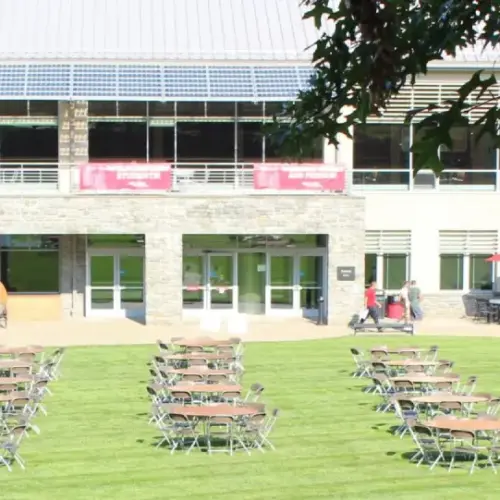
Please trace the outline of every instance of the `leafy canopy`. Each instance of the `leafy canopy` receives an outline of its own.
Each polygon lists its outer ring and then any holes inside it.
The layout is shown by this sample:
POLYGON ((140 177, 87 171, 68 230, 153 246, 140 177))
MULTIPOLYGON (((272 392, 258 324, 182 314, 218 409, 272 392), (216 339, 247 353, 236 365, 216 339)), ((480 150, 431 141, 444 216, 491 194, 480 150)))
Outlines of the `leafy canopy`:
MULTIPOLYGON (((313 61, 315 71, 309 88, 299 93, 298 100, 288 105, 282 114, 276 116, 271 129, 271 136, 288 156, 300 157, 306 153, 316 137, 324 137, 337 147, 339 134, 351 137, 350 129, 352 125, 365 123, 368 116, 381 116, 393 97, 406 85, 413 85, 419 76, 427 73, 430 62, 442 59, 444 55, 455 56, 462 49, 475 45, 484 50, 496 49, 500 43, 500 0, 301 0, 305 7, 305 19, 312 18, 321 34, 314 46, 313 61), (328 24, 335 29, 324 29, 328 24)), ((493 136, 496 144, 500 147, 498 93, 495 87, 497 80, 492 69, 474 73, 468 82, 458 89, 456 97, 443 103, 431 103, 425 108, 410 110, 405 121, 415 123, 420 138, 413 146, 415 172, 424 167, 440 173, 444 167, 439 158, 439 146, 452 147, 450 128, 469 124, 467 113, 473 109, 485 111, 479 119, 469 125, 479 126, 478 141, 485 133, 493 136), (420 121, 419 113, 426 110, 426 117, 420 121)))

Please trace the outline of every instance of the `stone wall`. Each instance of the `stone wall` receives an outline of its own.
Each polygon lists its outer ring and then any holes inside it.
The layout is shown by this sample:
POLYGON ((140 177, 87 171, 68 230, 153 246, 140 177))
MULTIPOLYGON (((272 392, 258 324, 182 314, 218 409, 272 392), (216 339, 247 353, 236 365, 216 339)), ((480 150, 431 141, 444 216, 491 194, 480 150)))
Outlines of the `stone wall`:
POLYGON ((165 196, 131 195, 81 196, 55 196, 8 198, 0 209, 0 222, 4 233, 49 234, 75 235, 75 239, 63 237, 61 245, 61 284, 64 296, 64 310, 66 315, 83 315, 83 295, 85 276, 84 234, 146 234, 146 271, 147 317, 152 321, 169 320, 180 316, 182 304, 181 293, 182 275, 182 234, 329 234, 328 267, 328 310, 330 318, 348 317, 360 307, 364 286, 364 200, 360 198, 317 194, 299 195, 185 196, 172 194, 165 196), (357 275, 354 282, 337 282, 336 266, 356 266, 357 275), (75 295, 70 294, 70 283, 74 283, 78 290, 75 295), (70 279, 72 266, 76 277, 74 281, 70 279), (76 241, 76 251, 71 248, 71 241, 76 241))
POLYGON ((488 299, 493 297, 493 293, 469 294, 440 292, 442 293, 425 295, 422 305, 425 317, 440 317, 461 318, 465 316, 474 316, 475 306, 474 300, 476 297, 488 299))
POLYGON ((82 235, 64 235, 60 237, 60 249, 59 253, 60 265, 60 285, 62 308, 62 314, 64 318, 80 318, 84 316, 85 305, 84 305, 86 278, 86 238, 82 235))

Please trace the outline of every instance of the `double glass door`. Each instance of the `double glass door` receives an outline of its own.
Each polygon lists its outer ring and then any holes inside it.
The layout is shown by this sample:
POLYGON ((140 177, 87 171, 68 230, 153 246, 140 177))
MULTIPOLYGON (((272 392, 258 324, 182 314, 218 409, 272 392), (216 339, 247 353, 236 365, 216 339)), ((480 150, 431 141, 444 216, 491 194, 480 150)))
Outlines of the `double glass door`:
POLYGON ((231 253, 224 254, 220 253, 209 253, 201 255, 185 255, 183 267, 183 308, 189 310, 235 310, 236 286, 235 282, 236 270, 235 254, 231 253))
POLYGON ((145 311, 144 292, 144 256, 142 251, 126 250, 118 250, 97 251, 88 254, 87 269, 86 306, 86 314, 96 316, 131 317, 142 317, 145 311))
POLYGON ((278 313, 289 314, 292 310, 306 317, 315 317, 318 313, 320 297, 324 295, 323 285, 326 280, 325 276, 324 255, 277 255, 269 254, 268 259, 268 285, 266 293, 266 309, 271 313, 278 313))

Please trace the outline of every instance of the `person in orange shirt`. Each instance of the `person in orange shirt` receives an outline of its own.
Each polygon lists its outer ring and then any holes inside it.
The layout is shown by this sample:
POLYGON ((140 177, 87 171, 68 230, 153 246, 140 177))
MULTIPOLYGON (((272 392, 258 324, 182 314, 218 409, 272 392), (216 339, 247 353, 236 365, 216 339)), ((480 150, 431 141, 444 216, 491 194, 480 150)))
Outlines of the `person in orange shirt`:
POLYGON ((7 309, 8 293, 4 285, 0 280, 0 318, 6 317, 7 315, 7 309))

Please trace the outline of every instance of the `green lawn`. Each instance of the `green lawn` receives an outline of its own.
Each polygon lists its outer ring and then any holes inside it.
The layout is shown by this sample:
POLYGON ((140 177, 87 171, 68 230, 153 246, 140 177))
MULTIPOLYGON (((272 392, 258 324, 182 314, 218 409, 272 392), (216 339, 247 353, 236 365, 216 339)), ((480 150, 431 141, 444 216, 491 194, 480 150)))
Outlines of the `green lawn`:
MULTIPOLYGON (((148 400, 145 395, 145 383, 148 378, 146 363, 154 346, 81 348, 70 349, 63 361, 63 378, 52 385, 54 396, 47 398, 48 417, 37 417, 42 434, 34 435, 23 443, 22 453, 28 464, 24 472, 15 465, 12 473, 0 469, 0 491, 8 500, 60 500, 185 499, 258 500, 350 499, 355 500, 392 498, 437 500, 463 498, 497 499, 495 485, 500 479, 490 470, 478 470, 471 477, 463 470, 429 472, 426 467, 417 468, 401 455, 413 449, 410 438, 399 439, 387 433, 388 426, 396 421, 394 416, 374 413, 371 405, 378 397, 359 392, 364 383, 348 376, 353 364, 348 350, 350 346, 368 347, 381 343, 374 337, 288 343, 248 344, 245 355, 245 385, 258 381, 264 384, 266 401, 283 410, 272 437, 278 451, 234 456, 217 455, 211 456, 195 451, 189 456, 152 448, 156 430, 147 424, 148 400)), ((457 372, 465 376, 475 374, 479 376, 478 391, 500 391, 498 376, 499 340, 466 338, 411 338, 401 336, 384 338, 384 343, 395 346, 440 344, 442 358, 455 359, 457 372)))

